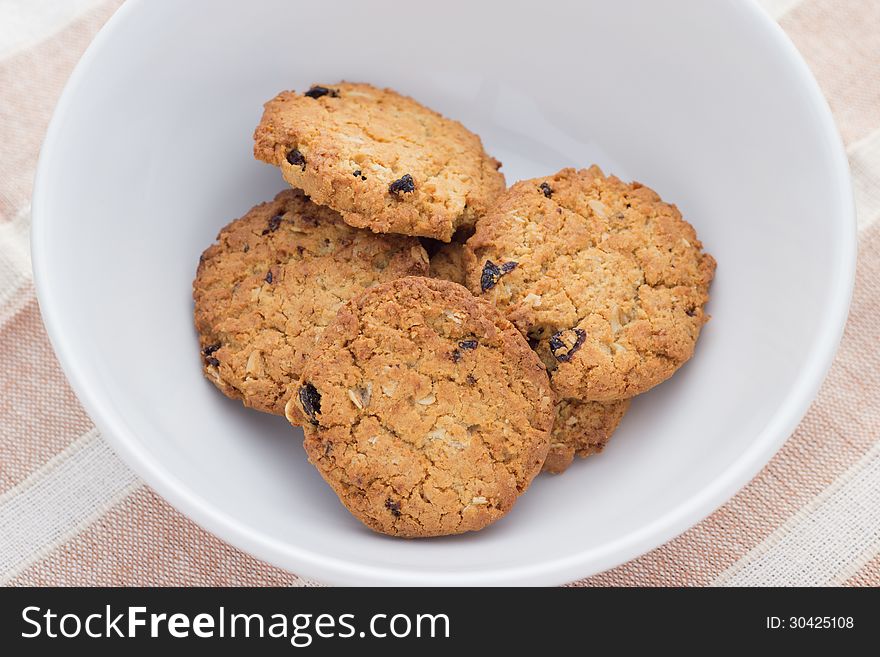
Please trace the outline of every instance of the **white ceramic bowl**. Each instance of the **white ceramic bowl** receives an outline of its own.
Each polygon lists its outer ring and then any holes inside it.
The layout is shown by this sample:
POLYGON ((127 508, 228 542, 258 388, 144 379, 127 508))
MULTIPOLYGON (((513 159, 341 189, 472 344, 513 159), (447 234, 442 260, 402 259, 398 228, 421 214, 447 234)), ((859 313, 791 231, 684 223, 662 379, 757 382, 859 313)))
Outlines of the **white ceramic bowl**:
POLYGON ((150 0, 127 3, 102 31, 75 71, 60 101, 44 145, 33 202, 33 252, 37 286, 45 323, 66 372, 91 417, 127 462, 157 491, 198 524, 260 558, 325 582, 428 584, 560 583, 607 569, 663 543, 711 512, 754 476, 792 431, 820 385, 838 343, 850 299, 855 257, 855 224, 846 159, 826 104, 803 61, 777 26, 750 2, 692 0, 540 3, 452 1, 235 2, 150 0), (503 160, 508 182, 596 162, 609 172, 646 182, 679 206, 719 263, 706 327, 693 360, 668 382, 636 401, 604 455, 577 463, 563 477, 541 476, 506 518, 480 533, 437 540, 394 540, 371 533, 346 512, 303 455, 301 436, 282 419, 251 412, 223 397, 202 377, 192 321, 191 283, 199 256, 223 225, 285 186, 277 170, 253 160, 251 136, 264 102, 278 91, 346 78, 391 86, 464 123, 482 136, 488 151, 503 160))

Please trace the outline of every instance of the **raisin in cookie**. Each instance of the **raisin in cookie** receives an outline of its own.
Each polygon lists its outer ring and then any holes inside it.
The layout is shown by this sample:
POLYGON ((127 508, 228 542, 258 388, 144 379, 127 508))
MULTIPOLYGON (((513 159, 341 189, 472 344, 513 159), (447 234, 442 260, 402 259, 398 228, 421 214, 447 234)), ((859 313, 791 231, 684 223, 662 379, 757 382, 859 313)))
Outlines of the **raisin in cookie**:
POLYGON ((675 205, 664 203, 654 191, 636 182, 625 183, 594 166, 583 170, 565 169, 555 175, 516 183, 478 223, 476 232, 468 241, 468 287, 476 294, 495 303, 530 341, 548 367, 553 387, 560 397, 588 401, 609 401, 630 398, 665 380, 691 357, 702 325, 709 319, 704 310, 716 261, 704 252, 692 226, 683 220, 675 205))
POLYGON ((350 512, 375 531, 405 537, 446 535, 480 529, 506 514, 542 467, 547 452, 555 402, 544 366, 515 328, 491 304, 475 298, 463 287, 452 282, 409 276, 370 290, 342 306, 335 321, 326 329, 315 355, 304 369, 298 392, 292 396, 287 408, 310 418, 304 426, 306 452, 350 512))
POLYGON ((544 471, 557 474, 565 471, 571 464, 576 454, 582 458, 601 452, 618 426, 630 404, 630 400, 625 400, 610 402, 584 402, 572 400, 562 400, 557 404, 555 421, 551 433, 550 449, 543 466, 544 471))
POLYGON ((333 210, 313 204, 302 192, 287 189, 271 201, 257 206, 222 230, 216 242, 203 253, 193 287, 195 322, 200 338, 205 374, 225 395, 242 400, 247 407, 283 415, 289 386, 297 381, 322 332, 342 304, 366 288, 406 275, 426 273, 428 266, 427 254, 415 238, 377 235, 350 227, 333 210))
POLYGON ((339 211, 348 224, 382 233, 389 232, 436 238, 448 242, 458 227, 472 225, 506 186, 499 162, 486 154, 479 138, 461 125, 391 90, 344 82, 329 87, 315 86, 301 95, 287 90, 265 104, 263 117, 254 134, 256 158, 280 167, 285 180, 294 187, 303 189, 315 202, 339 211))

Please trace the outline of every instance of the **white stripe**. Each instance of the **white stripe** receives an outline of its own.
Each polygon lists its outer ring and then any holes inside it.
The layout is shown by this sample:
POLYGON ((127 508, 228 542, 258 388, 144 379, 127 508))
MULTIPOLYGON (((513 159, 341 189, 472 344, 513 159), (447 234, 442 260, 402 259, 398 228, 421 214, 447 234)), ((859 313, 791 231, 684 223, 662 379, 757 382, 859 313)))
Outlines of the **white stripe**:
POLYGON ((801 2, 801 0, 759 0, 759 3, 770 16, 775 20, 779 20, 801 2))
POLYGON ((30 220, 30 205, 20 211, 9 221, 0 221, 0 307, 4 306, 21 288, 30 283, 32 276, 32 269, 29 244, 30 220))
POLYGON ((863 457, 809 504, 800 510, 759 545, 720 575, 712 584, 718 586, 823 586, 839 582, 858 570, 880 551, 880 446, 878 442, 863 457))
POLYGON ((77 18, 106 0, 0 0, 0 58, 4 58, 44 41, 66 27, 77 18))
POLYGON ((848 148, 848 153, 852 176, 857 209, 859 231, 875 222, 880 216, 880 128, 865 137, 852 145, 848 148))
POLYGON ((140 481, 116 455, 94 428, 85 434, 20 484, 0 496, 0 585, 9 581, 104 514, 115 504, 141 485, 140 481))

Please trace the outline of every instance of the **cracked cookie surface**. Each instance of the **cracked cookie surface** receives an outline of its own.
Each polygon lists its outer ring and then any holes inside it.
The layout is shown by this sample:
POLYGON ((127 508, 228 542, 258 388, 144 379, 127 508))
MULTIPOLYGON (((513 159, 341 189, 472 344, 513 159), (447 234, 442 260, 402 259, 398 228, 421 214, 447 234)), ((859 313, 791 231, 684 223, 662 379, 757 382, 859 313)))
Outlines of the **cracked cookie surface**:
POLYGON ((313 88, 301 94, 286 90, 265 104, 264 114, 254 134, 254 154, 258 159, 280 167, 286 182, 305 191, 315 202, 339 211, 348 224, 378 232, 430 237, 449 242, 458 227, 472 225, 506 186, 499 162, 485 153, 480 138, 461 125, 393 91, 364 84, 346 82, 313 88), (309 93, 316 88, 328 93, 309 93))
POLYGON ((331 209, 313 204, 301 191, 285 190, 272 201, 258 205, 220 231, 216 242, 203 253, 193 285, 194 317, 200 341, 205 374, 226 396, 242 400, 245 405, 268 413, 283 414, 289 386, 297 380, 325 326, 333 319, 339 306, 368 287, 406 275, 423 274, 428 270, 427 254, 415 238, 388 235, 382 236, 350 227, 331 209))
POLYGON ((584 458, 602 451, 616 429, 630 405, 630 400, 625 400, 610 402, 584 402, 573 400, 562 400, 557 404, 555 419, 551 433, 550 447, 543 467, 544 471, 556 474, 564 472, 571 464, 575 456, 584 458))
POLYGON ((477 224, 476 233, 468 240, 467 283, 474 294, 493 302, 527 337, 548 368, 553 387, 560 397, 585 401, 610 401, 631 398, 670 377, 692 355, 701 328, 708 318, 704 311, 716 261, 704 252, 692 226, 683 220, 675 205, 664 203, 654 191, 636 182, 625 183, 594 166, 584 170, 566 169, 550 176, 515 183, 477 224))
POLYGON ((543 466, 556 402, 543 365, 516 329, 491 304, 475 298, 463 287, 452 282, 409 276, 370 290, 342 306, 335 321, 326 329, 316 354, 304 369, 299 389, 287 405, 311 420, 304 427, 307 455, 351 512, 374 531, 404 537, 447 535, 481 529, 506 514, 543 466))
POLYGON ((463 244, 456 242, 451 242, 439 246, 430 256, 430 277, 451 281, 462 285, 466 285, 465 264, 465 248, 463 244))

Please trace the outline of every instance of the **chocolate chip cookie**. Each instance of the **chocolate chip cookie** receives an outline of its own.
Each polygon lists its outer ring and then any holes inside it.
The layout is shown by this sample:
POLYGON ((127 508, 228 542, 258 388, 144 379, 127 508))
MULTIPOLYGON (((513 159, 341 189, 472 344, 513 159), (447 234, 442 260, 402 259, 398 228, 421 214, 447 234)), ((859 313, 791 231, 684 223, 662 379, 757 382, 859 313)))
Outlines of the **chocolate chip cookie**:
POLYGON ((259 205, 221 230, 216 242, 203 253, 193 285, 196 327, 199 334, 205 375, 227 396, 242 400, 246 406, 271 413, 283 414, 289 385, 297 381, 323 331, 341 305, 366 288, 407 275, 427 273, 428 257, 416 238, 377 235, 348 226, 335 211, 312 203, 301 191, 289 190, 279 193, 273 201, 259 205))
POLYGON ((307 417, 304 442, 307 454, 350 512, 375 531, 402 537, 421 537, 461 533, 480 529, 505 515, 542 467, 547 453, 555 403, 544 366, 517 330, 491 304, 476 298, 456 283, 421 277, 407 277, 373 288, 344 305, 326 330, 311 360, 304 367, 298 391, 291 398, 287 408, 307 417))
POLYGON ((594 166, 585 170, 565 169, 552 176, 517 182, 478 223, 475 234, 466 242, 472 256, 466 279, 473 293, 494 303, 528 338, 548 368, 553 386, 559 397, 587 401, 610 401, 630 398, 665 380, 692 356, 701 328, 708 318, 704 311, 716 261, 704 252, 694 230, 674 205, 663 202, 654 191, 636 182, 625 183, 594 166))
POLYGON ((300 94, 287 90, 266 103, 263 117, 254 134, 256 158, 280 167, 284 177, 293 187, 303 189, 315 202, 339 211, 348 224, 378 232, 430 237, 448 242, 458 227, 472 225, 506 186, 499 162, 486 154, 479 138, 460 123, 447 118, 394 91, 363 84, 343 82, 335 85, 315 86, 300 94))
POLYGON ((625 400, 610 402, 583 402, 571 400, 564 400, 557 403, 555 420, 551 433, 550 448, 542 470, 557 474, 565 471, 571 464, 575 456, 586 457, 602 451, 616 429, 630 405, 630 400, 625 400))

